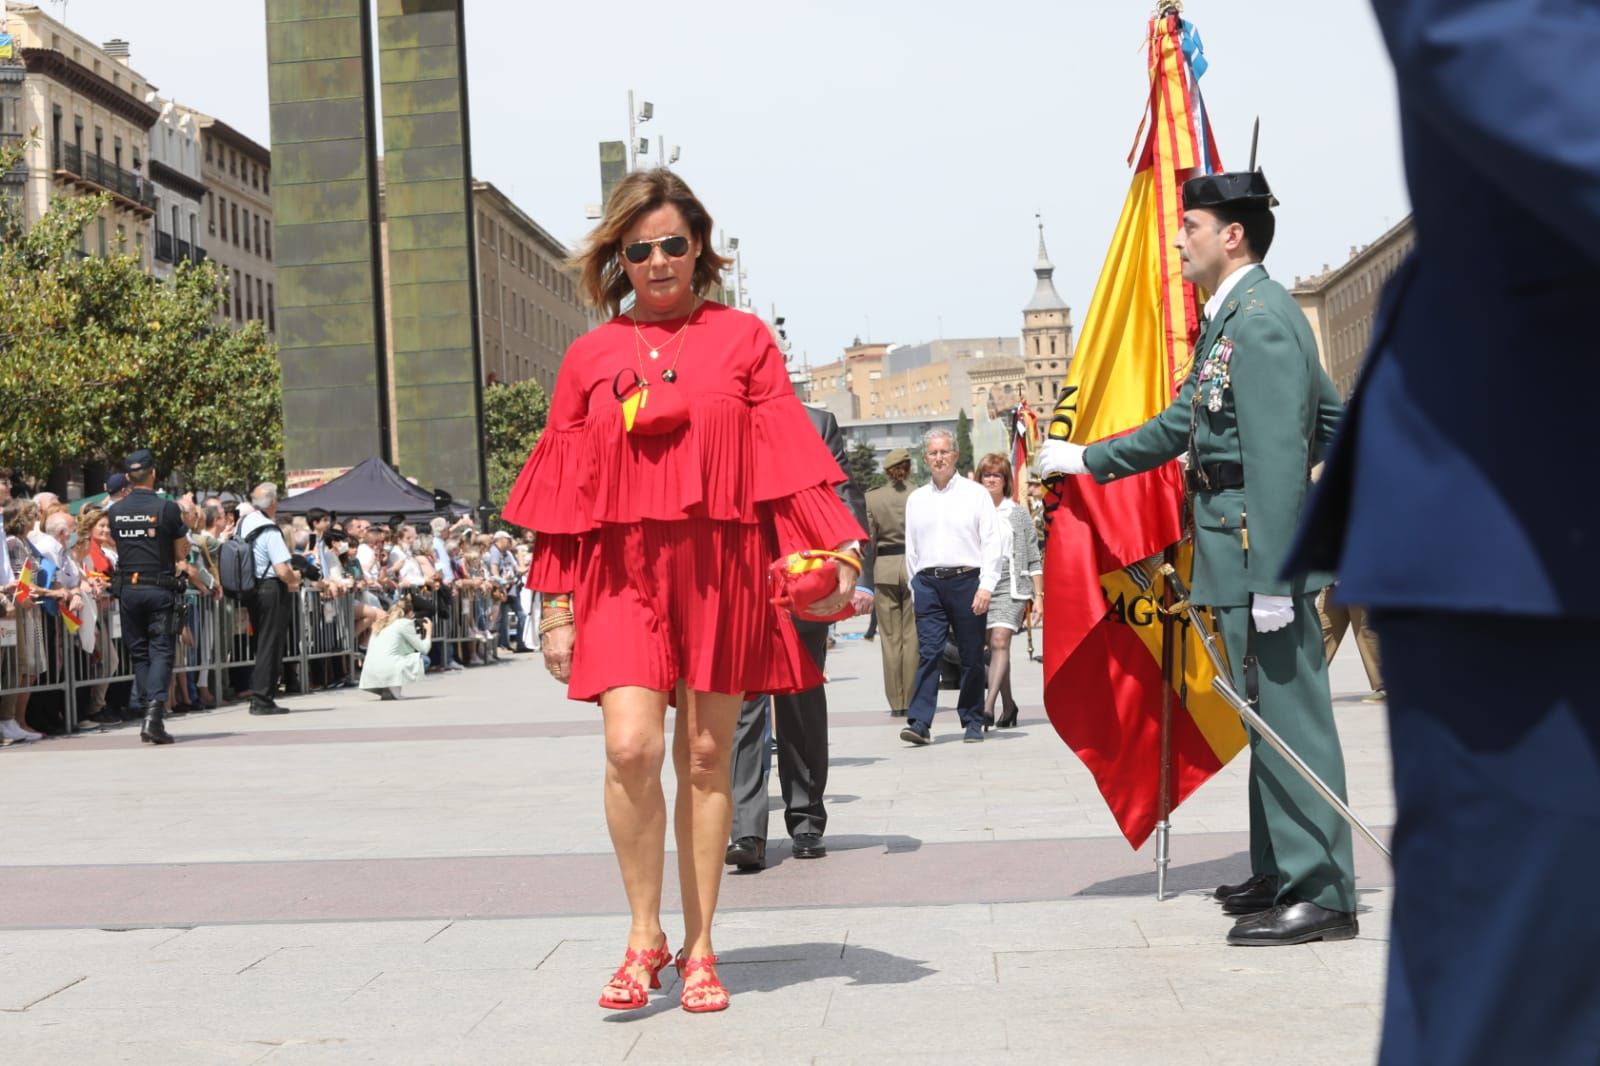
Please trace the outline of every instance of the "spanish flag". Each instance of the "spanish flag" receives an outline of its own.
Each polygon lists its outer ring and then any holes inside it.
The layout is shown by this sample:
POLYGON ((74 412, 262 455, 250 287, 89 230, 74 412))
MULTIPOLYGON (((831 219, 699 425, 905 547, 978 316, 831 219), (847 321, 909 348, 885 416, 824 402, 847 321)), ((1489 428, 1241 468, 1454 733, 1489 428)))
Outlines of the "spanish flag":
POLYGON ((81 626, 81 618, 71 610, 67 603, 63 602, 59 608, 67 633, 71 635, 77 634, 81 626))
MULTIPOLYGON (((1053 726, 1089 769, 1124 835, 1136 849, 1149 837, 1159 817, 1163 628, 1157 611, 1162 589, 1135 565, 1180 541, 1183 489, 1177 462, 1145 474, 1101 485, 1083 477, 1063 479, 1046 549, 1045 706, 1053 726)), ((1173 13, 1150 20, 1148 40, 1150 95, 1134 148, 1135 174, 1094 292, 1056 412, 1072 441, 1085 444, 1130 432, 1169 405, 1190 368, 1190 348, 1199 331, 1197 294, 1182 278, 1174 239, 1181 225, 1181 185, 1192 174, 1221 169, 1201 111, 1195 71, 1204 69, 1194 28, 1173 13)), ((1210 666, 1197 635, 1180 625, 1187 647, 1175 649, 1171 798, 1174 808, 1243 748, 1246 738, 1236 714, 1210 688, 1210 666)))
POLYGON ((1012 446, 1013 500, 1022 504, 1026 499, 1026 479, 1029 466, 1037 452, 1039 437, 1037 417, 1024 399, 1013 409, 1012 426, 1012 446))
POLYGON ((24 561, 23 567, 18 575, 18 588, 15 601, 20 604, 28 602, 32 597, 35 586, 36 569, 31 557, 24 561))

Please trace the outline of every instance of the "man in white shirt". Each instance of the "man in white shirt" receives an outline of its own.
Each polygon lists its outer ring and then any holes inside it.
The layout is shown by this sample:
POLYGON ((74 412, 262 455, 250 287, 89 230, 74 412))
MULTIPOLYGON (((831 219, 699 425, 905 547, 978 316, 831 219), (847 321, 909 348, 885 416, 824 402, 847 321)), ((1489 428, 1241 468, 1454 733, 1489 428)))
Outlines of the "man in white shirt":
POLYGON ((251 500, 254 510, 240 522, 237 534, 251 544, 256 588, 245 600, 256 641, 249 713, 253 715, 287 714, 289 710, 274 700, 289 631, 290 611, 294 609, 293 595, 300 585, 300 574, 290 565, 290 551, 275 521, 278 503, 277 486, 272 483, 262 483, 252 493, 251 500))
POLYGON ((956 473, 956 445, 952 431, 934 428, 924 436, 925 457, 932 477, 931 483, 913 491, 907 501, 905 554, 915 611, 920 661, 902 739, 916 746, 929 744, 937 700, 941 659, 947 640, 953 637, 961 659, 961 682, 957 707, 967 743, 984 740, 982 714, 986 680, 983 651, 987 605, 998 580, 999 538, 994 504, 985 488, 956 473))

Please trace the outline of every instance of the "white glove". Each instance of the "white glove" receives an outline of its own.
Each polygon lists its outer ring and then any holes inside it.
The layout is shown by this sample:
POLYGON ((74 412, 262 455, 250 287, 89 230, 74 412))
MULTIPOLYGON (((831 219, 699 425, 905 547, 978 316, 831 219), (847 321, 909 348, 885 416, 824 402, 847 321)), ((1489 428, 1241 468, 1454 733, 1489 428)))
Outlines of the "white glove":
POLYGON ((1294 620, 1294 606, 1292 597, 1258 594, 1253 594, 1251 612, 1256 630, 1261 633, 1270 633, 1288 626, 1294 620))
POLYGON ((1070 442, 1051 439, 1044 442, 1039 455, 1039 469, 1042 477, 1057 475, 1080 475, 1090 473, 1084 462, 1085 446, 1070 442))

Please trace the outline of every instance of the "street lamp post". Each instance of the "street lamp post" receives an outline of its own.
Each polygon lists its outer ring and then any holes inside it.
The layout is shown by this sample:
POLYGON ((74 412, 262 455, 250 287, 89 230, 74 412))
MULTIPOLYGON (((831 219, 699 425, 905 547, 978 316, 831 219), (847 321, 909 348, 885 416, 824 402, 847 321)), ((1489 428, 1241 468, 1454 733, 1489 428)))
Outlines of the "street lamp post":
POLYGON ((629 172, 638 169, 638 156, 648 152, 648 139, 637 137, 637 126, 651 120, 653 116, 653 104, 649 101, 642 101, 636 113, 634 105, 634 92, 630 89, 628 93, 628 130, 629 172))

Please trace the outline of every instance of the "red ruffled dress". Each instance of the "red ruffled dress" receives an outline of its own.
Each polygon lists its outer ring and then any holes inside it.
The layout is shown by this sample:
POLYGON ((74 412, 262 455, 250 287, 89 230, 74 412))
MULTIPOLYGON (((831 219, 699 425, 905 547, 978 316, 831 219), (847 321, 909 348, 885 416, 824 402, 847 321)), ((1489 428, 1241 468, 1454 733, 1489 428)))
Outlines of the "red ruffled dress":
POLYGON ((593 701, 611 687, 630 685, 671 692, 681 678, 691 690, 725 693, 788 693, 820 685, 822 676, 798 639, 787 613, 771 604, 766 568, 782 554, 804 548, 830 548, 866 535, 831 488, 845 477, 794 394, 782 356, 761 319, 719 304, 702 303, 680 339, 674 336, 685 319, 639 324, 644 343, 638 343, 633 320, 621 315, 574 341, 562 363, 544 432, 520 474, 501 515, 537 533, 527 586, 546 593, 573 591, 576 634, 568 696, 593 701), (627 433, 613 383, 636 373, 653 389, 677 389, 689 407, 688 423, 660 436, 627 433), (674 383, 661 380, 669 366, 677 372, 674 383), (660 346, 660 359, 650 359, 650 346, 660 346))

